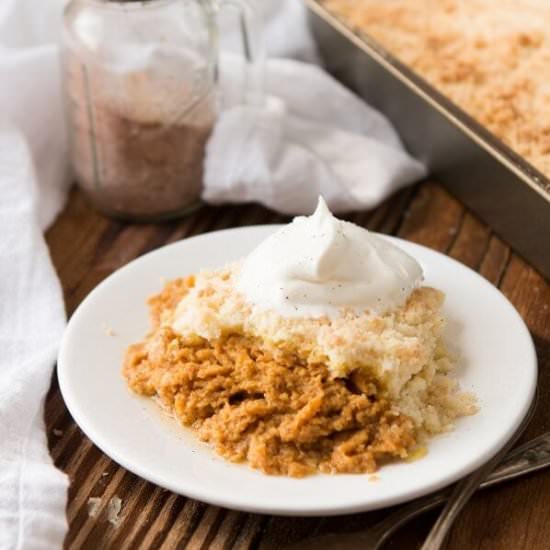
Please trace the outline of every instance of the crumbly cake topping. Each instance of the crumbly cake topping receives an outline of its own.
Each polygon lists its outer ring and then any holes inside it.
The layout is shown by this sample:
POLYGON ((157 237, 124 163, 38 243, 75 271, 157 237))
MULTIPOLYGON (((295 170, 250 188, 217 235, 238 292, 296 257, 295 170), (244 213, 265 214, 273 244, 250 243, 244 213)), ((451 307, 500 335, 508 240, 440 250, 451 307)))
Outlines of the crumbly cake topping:
POLYGON ((364 31, 460 106, 546 175, 550 177, 550 3, 546 0, 398 0, 385 1, 373 0, 322 0, 325 6, 355 28, 364 31))
POLYGON ((250 306, 236 289, 235 285, 241 263, 235 263, 218 270, 200 272, 194 279, 193 286, 181 300, 173 313, 168 313, 162 322, 184 336, 197 335, 208 340, 215 340, 232 333, 244 333, 274 344, 284 351, 294 353, 311 362, 325 362, 334 377, 341 377, 358 368, 367 368, 374 375, 385 382, 391 394, 397 395, 404 384, 424 367, 435 354, 444 322, 439 312, 444 295, 436 289, 424 287, 414 290, 403 307, 383 315, 376 315, 367 311, 362 314, 343 309, 340 317, 302 318, 284 317, 272 311, 259 310, 250 306))

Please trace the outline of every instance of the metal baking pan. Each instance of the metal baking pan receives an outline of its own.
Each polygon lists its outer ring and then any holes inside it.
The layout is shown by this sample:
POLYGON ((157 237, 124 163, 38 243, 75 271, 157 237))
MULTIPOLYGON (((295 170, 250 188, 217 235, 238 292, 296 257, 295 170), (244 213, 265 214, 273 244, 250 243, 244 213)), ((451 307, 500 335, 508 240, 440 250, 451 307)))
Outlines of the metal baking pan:
POLYGON ((483 219, 505 240, 544 275, 550 279, 550 180, 449 100, 365 34, 358 34, 332 15, 317 0, 304 0, 309 9, 310 21, 320 52, 329 71, 389 118, 398 130, 405 145, 411 154, 425 162, 433 174, 455 195, 483 219))

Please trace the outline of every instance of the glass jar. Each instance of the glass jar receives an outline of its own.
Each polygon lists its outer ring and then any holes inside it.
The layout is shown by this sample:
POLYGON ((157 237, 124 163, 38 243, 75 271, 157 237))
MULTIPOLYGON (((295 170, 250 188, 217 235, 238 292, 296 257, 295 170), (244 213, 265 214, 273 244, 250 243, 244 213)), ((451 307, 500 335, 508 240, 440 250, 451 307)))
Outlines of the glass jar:
POLYGON ((238 8, 246 56, 252 62, 251 43, 255 40, 252 11, 242 0, 148 0, 143 2, 102 0, 72 0, 65 9, 62 55, 63 83, 70 140, 71 159, 77 182, 94 205, 106 214, 119 218, 138 221, 149 221, 181 216, 200 204, 205 148, 216 118, 217 104, 216 84, 218 52, 217 14, 220 3, 238 8))

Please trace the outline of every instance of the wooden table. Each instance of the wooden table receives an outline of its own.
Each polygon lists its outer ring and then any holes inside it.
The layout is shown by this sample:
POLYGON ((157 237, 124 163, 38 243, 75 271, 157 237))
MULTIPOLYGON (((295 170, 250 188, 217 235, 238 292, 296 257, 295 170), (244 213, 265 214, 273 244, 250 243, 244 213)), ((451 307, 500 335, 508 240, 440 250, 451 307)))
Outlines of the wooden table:
MULTIPOLYGON (((315 533, 355 531, 380 519, 387 511, 335 518, 279 518, 229 511, 178 496, 146 482, 120 467, 100 451, 83 435, 66 410, 54 377, 45 408, 50 448, 57 466, 69 474, 71 481, 68 510, 70 528, 66 543, 67 548, 106 549, 154 548, 275 549, 315 533), (122 500, 120 522, 115 526, 107 521, 107 504, 115 495, 122 500), (98 514, 90 518, 87 507, 90 497, 101 498, 98 514)), ((540 401, 536 415, 523 439, 530 438, 550 429, 550 285, 483 224, 436 183, 428 181, 416 187, 399 193, 373 212, 349 215, 349 219, 370 229, 400 236, 444 252, 478 271, 501 290, 513 303, 528 324, 536 344, 540 363, 540 401)), ((104 278, 136 257, 165 244, 196 234, 228 227, 283 222, 284 218, 255 205, 216 208, 208 207, 181 221, 154 225, 134 225, 108 220, 89 208, 78 191, 73 191, 62 215, 46 236, 62 283, 68 312, 72 313, 85 296, 104 278)), ((550 469, 476 495, 455 526, 448 543, 448 549, 550 549, 550 469)), ((436 516, 429 514, 403 530, 389 543, 388 548, 409 550, 418 546, 436 516)))

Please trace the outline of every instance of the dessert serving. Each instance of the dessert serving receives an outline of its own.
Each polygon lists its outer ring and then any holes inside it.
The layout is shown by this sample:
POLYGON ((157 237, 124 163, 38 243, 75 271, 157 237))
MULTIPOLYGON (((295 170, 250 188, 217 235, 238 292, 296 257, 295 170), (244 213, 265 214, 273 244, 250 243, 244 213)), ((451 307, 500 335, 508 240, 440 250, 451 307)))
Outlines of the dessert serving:
POLYGON ((152 398, 228 460, 245 463, 264 472, 299 477, 316 472, 333 473, 370 473, 391 460, 419 457, 429 437, 450 430, 458 417, 476 412, 475 397, 461 391, 452 375, 453 359, 441 340, 445 322, 440 311, 444 297, 440 290, 422 286, 422 268, 415 260, 390 242, 351 223, 335 219, 321 199, 314 215, 298 218, 269 237, 242 261, 168 282, 162 291, 150 299, 152 329, 144 340, 129 347, 122 370, 130 388, 138 394, 152 398))
POLYGON ((550 3, 545 0, 394 0, 381 2, 377 0, 321 0, 322 5, 356 31, 365 33, 411 68, 537 168, 546 176, 550 176, 550 36, 550 3))

